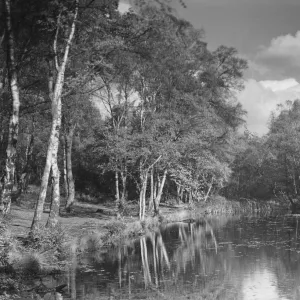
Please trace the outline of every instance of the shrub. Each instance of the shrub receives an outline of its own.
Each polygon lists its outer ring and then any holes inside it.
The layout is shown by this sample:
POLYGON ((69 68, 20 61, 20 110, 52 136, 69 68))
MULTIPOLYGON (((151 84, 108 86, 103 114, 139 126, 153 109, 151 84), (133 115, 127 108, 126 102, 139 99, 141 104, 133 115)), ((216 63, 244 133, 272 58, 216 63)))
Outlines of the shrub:
POLYGON ((104 234, 99 232, 93 232, 93 233, 85 235, 85 236, 81 238, 78 246, 78 250, 83 251, 92 252, 96 252, 100 250, 103 246, 104 243, 103 242, 104 234))
POLYGON ((116 235, 120 235, 126 228, 126 224, 119 220, 115 220, 108 222, 104 227, 108 232, 111 236, 116 235))
POLYGON ((53 228, 49 228, 42 226, 38 229, 34 231, 30 234, 29 238, 26 243, 26 247, 35 250, 39 252, 44 252, 50 250, 56 250, 60 252, 64 251, 68 240, 66 232, 64 231, 60 225, 57 225, 57 226, 53 228))

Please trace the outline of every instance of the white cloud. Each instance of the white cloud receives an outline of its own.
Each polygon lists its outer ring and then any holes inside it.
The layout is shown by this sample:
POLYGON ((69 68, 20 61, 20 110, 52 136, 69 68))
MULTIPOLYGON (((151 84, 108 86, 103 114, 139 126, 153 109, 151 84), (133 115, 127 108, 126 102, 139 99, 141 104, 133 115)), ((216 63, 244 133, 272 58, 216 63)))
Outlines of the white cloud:
POLYGON ((300 67, 300 30, 294 35, 289 34, 277 37, 272 39, 270 45, 266 47, 262 46, 256 57, 257 60, 263 62, 267 64, 277 63, 278 66, 281 66, 285 64, 295 67, 300 67))
POLYGON ((296 87, 296 86, 300 84, 293 78, 287 78, 289 79, 279 80, 270 80, 260 81, 260 83, 263 87, 271 90, 274 92, 280 91, 284 91, 288 89, 296 87))
POLYGON ((278 104, 283 104, 287 100, 294 100, 300 97, 300 85, 293 77, 288 79, 272 81, 273 80, 258 81, 251 79, 247 80, 245 84, 245 89, 238 95, 238 99, 248 113, 247 118, 247 125, 249 130, 260 135, 262 135, 268 132, 268 122, 271 112, 276 110, 278 104))

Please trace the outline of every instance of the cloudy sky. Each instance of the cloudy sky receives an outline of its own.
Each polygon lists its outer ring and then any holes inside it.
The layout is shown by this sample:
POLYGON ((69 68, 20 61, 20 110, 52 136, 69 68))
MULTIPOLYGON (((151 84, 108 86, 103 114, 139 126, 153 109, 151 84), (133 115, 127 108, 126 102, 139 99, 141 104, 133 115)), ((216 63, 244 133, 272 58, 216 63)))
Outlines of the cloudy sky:
MULTIPOLYGON (((261 135, 267 132, 267 124, 270 112, 276 110, 277 104, 283 103, 287 100, 293 100, 300 97, 300 24, 299 20, 300 10, 300 0, 184 0, 188 8, 183 8, 174 0, 178 15, 188 20, 197 28, 203 28, 205 32, 205 39, 210 49, 214 49, 220 45, 233 46, 239 51, 240 55, 249 61, 249 69, 245 75, 245 90, 238 96, 239 100, 248 112, 247 121, 249 130, 261 135)), ((124 0, 121 4, 121 9, 126 9, 127 5, 124 0)))

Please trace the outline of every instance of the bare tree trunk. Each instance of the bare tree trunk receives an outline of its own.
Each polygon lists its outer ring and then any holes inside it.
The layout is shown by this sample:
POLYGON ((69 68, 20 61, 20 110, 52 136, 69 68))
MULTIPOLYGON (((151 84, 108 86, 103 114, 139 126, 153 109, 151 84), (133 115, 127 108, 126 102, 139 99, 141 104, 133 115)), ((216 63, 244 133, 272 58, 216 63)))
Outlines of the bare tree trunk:
POLYGON ((159 206, 161 199, 163 191, 163 190, 165 183, 167 173, 167 169, 165 169, 163 174, 162 181, 161 179, 160 184, 158 192, 154 202, 155 202, 155 214, 158 214, 159 212, 159 206))
POLYGON ((212 179, 207 193, 204 199, 204 202, 206 202, 208 198, 212 188, 214 180, 214 177, 212 177, 212 179))
POLYGON ((146 171, 145 170, 143 175, 141 175, 141 181, 140 198, 140 204, 139 217, 142 222, 145 218, 145 203, 147 184, 148 172, 146 171))
POLYGON ((58 222, 59 211, 60 205, 60 187, 59 182, 60 176, 58 167, 57 162, 57 154, 56 157, 53 157, 52 166, 52 197, 51 202, 50 213, 47 221, 46 226, 52 228, 56 226, 58 222))
POLYGON ((115 193, 116 209, 118 213, 120 209, 120 200, 119 185, 119 179, 118 172, 116 169, 115 174, 115 193))
POLYGON ((191 188, 188 193, 188 195, 189 203, 192 204, 193 202, 193 200, 191 188))
POLYGON ((13 189, 15 171, 16 151, 17 144, 19 131, 19 109, 20 105, 19 92, 18 78, 15 59, 15 44, 12 26, 11 13, 11 0, 3 0, 3 4, 5 16, 5 26, 7 37, 7 60, 8 76, 9 84, 12 100, 12 108, 10 116, 9 125, 9 129, 8 142, 6 150, 5 164, 4 169, 4 175, 2 179, 2 188, 0 196, 0 210, 3 214, 7 214, 10 209, 12 189, 13 189))
POLYGON ((18 195, 20 195, 27 190, 30 178, 30 174, 32 171, 33 156, 34 140, 34 133, 35 123, 33 120, 33 125, 32 132, 29 137, 25 155, 25 164, 22 171, 18 184, 18 195))
POLYGON ((76 125, 70 125, 68 133, 65 139, 66 155, 66 164, 67 174, 68 192, 68 196, 66 204, 66 210, 69 211, 74 202, 75 196, 75 184, 72 169, 72 148, 73 138, 75 130, 76 125))
POLYGON ((149 205, 148 207, 149 211, 152 211, 154 206, 154 178, 154 168, 151 169, 150 178, 150 194, 149 205))
POLYGON ((44 205, 47 191, 48 183, 50 172, 52 166, 52 162, 56 163, 55 162, 55 158, 57 154, 59 137, 59 133, 61 125, 61 101, 59 97, 57 104, 57 109, 55 115, 53 116, 53 120, 52 125, 47 152, 46 163, 42 179, 39 196, 36 206, 33 220, 31 228, 33 231, 39 227, 42 215, 44 205))
POLYGON ((182 202, 182 188, 180 184, 178 183, 176 183, 177 193, 177 204, 181 204, 179 203, 182 202))
POLYGON ((64 188, 64 193, 67 200, 68 196, 68 192, 69 186, 68 188, 67 171, 67 166, 66 149, 66 142, 64 138, 63 143, 63 172, 64 188))
POLYGON ((125 161, 124 171, 121 172, 122 186, 122 190, 121 197, 120 202, 121 200, 121 205, 124 206, 126 198, 126 192, 127 186, 126 188, 127 182, 127 170, 126 163, 125 161))
MULTIPOLYGON (((36 206, 33 221, 31 227, 32 231, 39 228, 41 220, 47 189, 49 177, 51 166, 52 161, 54 162, 56 161, 51 158, 57 156, 57 154, 60 128, 61 126, 61 111, 62 107, 61 102, 61 96, 64 82, 64 78, 66 66, 68 59, 69 52, 72 42, 75 31, 75 25, 77 18, 78 10, 78 6, 79 0, 75 0, 75 9, 73 22, 70 31, 68 39, 66 44, 61 66, 58 66, 57 61, 57 55, 54 59, 57 72, 54 89, 52 88, 53 82, 53 70, 50 69, 49 84, 49 91, 50 97, 52 101, 52 126, 49 141, 47 152, 46 162, 42 179, 40 191, 38 200, 36 206)), ((57 29, 54 41, 54 45, 56 45, 60 19, 58 17, 57 25, 57 29)), ((56 48, 55 53, 56 55, 56 48)))

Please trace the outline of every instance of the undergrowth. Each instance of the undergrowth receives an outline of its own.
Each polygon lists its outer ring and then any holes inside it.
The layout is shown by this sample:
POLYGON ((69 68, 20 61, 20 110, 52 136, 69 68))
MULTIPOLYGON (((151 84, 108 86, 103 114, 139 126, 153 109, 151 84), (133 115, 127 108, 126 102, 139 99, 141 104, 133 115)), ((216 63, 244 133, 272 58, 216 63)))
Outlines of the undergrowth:
POLYGON ((38 230, 34 232, 28 237, 23 239, 19 239, 12 235, 9 225, 11 221, 3 218, 0 221, 0 299, 4 299, 5 295, 11 299, 25 288, 20 282, 26 282, 26 279, 59 272, 65 269, 68 263, 70 254, 67 235, 60 226, 51 229, 42 227, 38 230))

